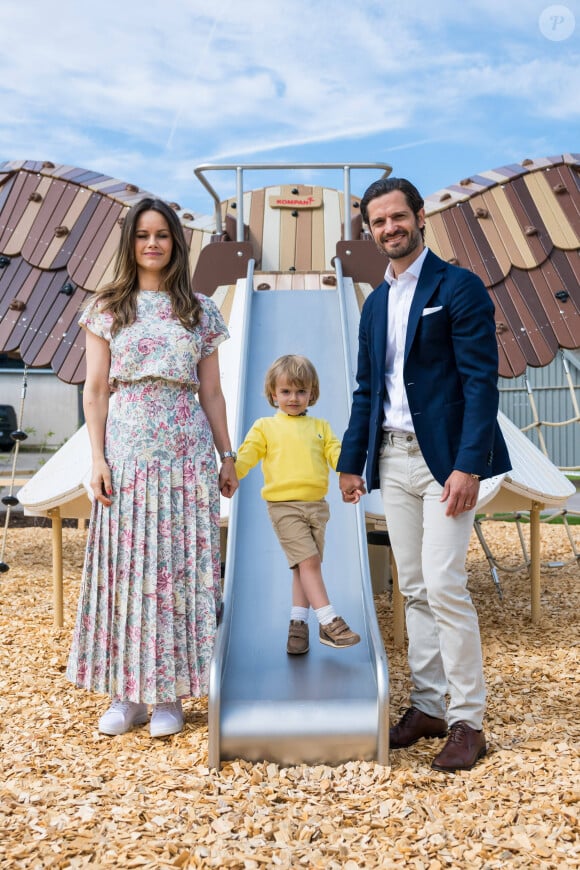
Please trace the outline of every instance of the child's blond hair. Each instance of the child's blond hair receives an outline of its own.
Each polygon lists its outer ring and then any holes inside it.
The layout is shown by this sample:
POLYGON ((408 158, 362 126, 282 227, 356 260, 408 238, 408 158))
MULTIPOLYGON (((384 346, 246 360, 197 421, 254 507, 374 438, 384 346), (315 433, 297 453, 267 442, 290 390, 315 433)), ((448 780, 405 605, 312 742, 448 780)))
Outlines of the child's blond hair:
POLYGON ((272 407, 276 407, 274 396, 278 379, 283 375, 290 384, 311 391, 309 406, 314 405, 319 398, 320 392, 318 375, 314 366, 305 356, 289 354, 280 357, 272 363, 266 374, 264 391, 269 403, 272 407))

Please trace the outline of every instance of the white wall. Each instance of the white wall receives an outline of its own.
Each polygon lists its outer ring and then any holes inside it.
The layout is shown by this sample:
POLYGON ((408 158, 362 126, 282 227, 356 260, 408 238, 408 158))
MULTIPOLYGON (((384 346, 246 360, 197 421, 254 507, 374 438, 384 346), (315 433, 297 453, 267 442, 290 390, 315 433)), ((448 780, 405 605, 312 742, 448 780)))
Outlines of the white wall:
MULTIPOLYGON (((27 375, 27 386, 21 428, 30 435, 22 445, 28 447, 44 446, 49 447, 58 447, 79 428, 79 412, 78 387, 63 382, 50 372, 39 370, 28 370, 27 375)), ((0 404, 12 405, 19 420, 23 381, 22 370, 6 371, 0 371, 0 404)))

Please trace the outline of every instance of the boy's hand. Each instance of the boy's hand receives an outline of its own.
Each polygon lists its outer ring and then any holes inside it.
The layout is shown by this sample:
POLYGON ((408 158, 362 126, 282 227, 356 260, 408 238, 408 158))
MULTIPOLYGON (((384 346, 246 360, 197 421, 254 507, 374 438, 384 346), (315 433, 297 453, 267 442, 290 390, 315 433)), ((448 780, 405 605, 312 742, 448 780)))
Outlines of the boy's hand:
POLYGON ((339 487, 341 491, 343 500, 347 503, 357 504, 362 496, 367 492, 363 478, 358 475, 340 472, 339 475, 339 487))

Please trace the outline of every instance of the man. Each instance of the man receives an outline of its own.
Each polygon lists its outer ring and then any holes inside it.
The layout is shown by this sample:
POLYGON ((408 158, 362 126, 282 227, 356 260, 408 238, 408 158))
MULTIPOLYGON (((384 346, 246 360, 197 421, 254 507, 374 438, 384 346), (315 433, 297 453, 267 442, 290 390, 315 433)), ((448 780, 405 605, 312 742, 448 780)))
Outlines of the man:
POLYGON ((409 663, 413 685, 411 705, 390 732, 391 749, 407 747, 424 738, 450 736, 432 763, 433 769, 445 771, 468 770, 487 752, 483 721, 486 697, 478 619, 467 588, 466 556, 474 519, 480 479, 510 470, 509 454, 497 422, 498 398, 497 382, 498 362, 493 305, 481 280, 469 271, 448 264, 424 246, 425 215, 423 198, 407 179, 387 178, 371 184, 361 202, 361 213, 378 247, 390 258, 384 280, 367 299, 361 313, 357 381, 350 418, 337 468, 344 500, 355 504, 366 490, 362 476, 365 465, 368 491, 380 485, 389 535, 398 570, 399 585, 405 600, 409 663))

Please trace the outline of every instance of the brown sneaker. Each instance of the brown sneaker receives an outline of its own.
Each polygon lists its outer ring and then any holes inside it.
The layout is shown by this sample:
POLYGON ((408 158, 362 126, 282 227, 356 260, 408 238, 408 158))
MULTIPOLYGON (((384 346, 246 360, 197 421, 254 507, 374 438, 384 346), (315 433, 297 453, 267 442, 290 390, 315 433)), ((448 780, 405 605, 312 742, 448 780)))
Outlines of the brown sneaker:
POLYGON ((328 624, 319 626, 319 638, 321 643, 335 648, 350 647, 360 642, 360 636, 352 631, 341 616, 337 616, 328 624))
POLYGON ((454 772, 458 770, 470 770, 487 751, 486 740, 483 730, 476 730, 463 721, 458 721, 449 728, 449 737, 441 752, 436 756, 431 765, 433 769, 445 772, 454 772))
POLYGON ((296 620, 290 620, 287 645, 287 653, 293 655, 299 655, 307 653, 309 649, 309 630, 307 622, 296 620))

